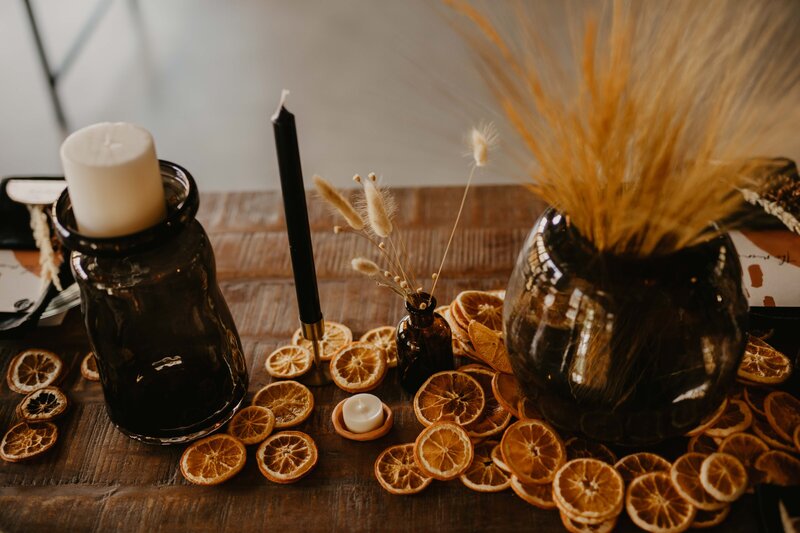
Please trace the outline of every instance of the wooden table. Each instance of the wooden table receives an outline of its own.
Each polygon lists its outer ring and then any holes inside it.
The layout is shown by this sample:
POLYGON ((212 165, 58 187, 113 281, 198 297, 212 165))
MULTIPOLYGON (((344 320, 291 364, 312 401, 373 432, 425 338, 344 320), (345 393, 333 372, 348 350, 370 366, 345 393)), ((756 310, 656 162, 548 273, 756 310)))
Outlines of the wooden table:
MULTIPOLYGON (((61 355, 69 369, 63 385, 73 404, 59 425, 60 438, 53 451, 21 465, 0 462, 0 531, 305 531, 471 531, 563 531, 557 512, 538 511, 509 491, 499 494, 480 494, 467 489, 459 481, 435 482, 421 494, 403 498, 385 493, 373 476, 373 464, 380 451, 391 444, 412 442, 422 428, 414 416, 409 396, 398 387, 394 370, 376 392, 395 412, 395 428, 384 438, 367 444, 348 441, 334 433, 330 419, 333 406, 348 395, 332 385, 313 389, 317 405, 311 418, 298 428, 314 437, 320 451, 319 466, 306 478, 288 487, 270 483, 259 473, 250 448, 246 468, 232 480, 218 487, 190 486, 179 473, 178 462, 183 447, 153 447, 131 440, 112 427, 106 415, 100 385, 80 378, 79 359, 88 349, 79 311, 73 310, 59 328, 41 328, 22 340, 0 342, 0 367, 4 376, 11 356, 22 348, 37 346, 51 349, 61 355)), ((266 354, 288 342, 298 322, 280 195, 262 192, 203 195, 199 216, 215 247, 220 283, 237 324, 244 345, 250 373, 250 395, 270 381, 263 367, 266 354)), ((449 302, 460 290, 503 288, 523 241, 542 206, 521 187, 480 187, 472 191, 437 293, 440 303, 449 302)), ((324 318, 348 324, 357 337, 372 327, 396 324, 403 314, 400 299, 350 271, 350 258, 373 253, 360 238, 332 234, 335 216, 316 198, 309 205, 324 318)), ((461 189, 433 188, 398 190, 398 225, 410 248, 418 278, 436 271, 460 198, 461 189)), ((736 504, 724 527, 726 531, 755 532, 755 511, 752 496, 736 504)), ((10 427, 19 397, 3 384, 0 388, 0 429, 10 427)), ((634 530, 626 519, 620 522, 620 530, 634 530)))

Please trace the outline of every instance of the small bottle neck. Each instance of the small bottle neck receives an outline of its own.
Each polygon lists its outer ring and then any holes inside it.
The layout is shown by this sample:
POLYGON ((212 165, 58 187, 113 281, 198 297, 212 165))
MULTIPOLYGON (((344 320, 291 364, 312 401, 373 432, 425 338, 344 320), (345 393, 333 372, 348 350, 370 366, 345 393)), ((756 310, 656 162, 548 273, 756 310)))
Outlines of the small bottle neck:
POLYGON ((412 296, 411 299, 406 301, 406 310, 408 311, 410 324, 417 328, 425 328, 431 326, 434 321, 434 314, 436 307, 436 300, 427 293, 421 292, 412 296))

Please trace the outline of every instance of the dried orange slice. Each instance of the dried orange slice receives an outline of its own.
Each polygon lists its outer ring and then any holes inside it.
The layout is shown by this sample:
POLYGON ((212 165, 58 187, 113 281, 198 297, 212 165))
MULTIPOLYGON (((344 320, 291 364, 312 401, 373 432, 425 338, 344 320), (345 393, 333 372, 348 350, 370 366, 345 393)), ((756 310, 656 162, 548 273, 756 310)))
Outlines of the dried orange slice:
POLYGON ((730 505, 726 505, 726 506, 714 511, 710 511, 698 510, 691 526, 692 529, 701 529, 715 527, 720 524, 726 519, 730 512, 730 505))
POLYGON ((702 463, 709 456, 698 453, 687 453, 678 458, 673 464, 670 473, 670 477, 676 489, 681 495, 685 499, 697 508, 701 510, 712 511, 726 507, 727 503, 718 500, 707 492, 700 481, 700 474, 702 463))
POLYGON ((81 363, 80 370, 82 377, 90 381, 99 381, 100 378, 94 353, 91 351, 85 355, 81 363))
POLYGON ((800 460, 793 456, 782 451, 775 450, 771 450, 759 456, 754 465, 756 469, 763 473, 764 481, 768 483, 784 486, 791 486, 800 485, 800 460))
POLYGON ((314 397, 308 388, 298 382, 289 380, 269 384, 258 391, 253 399, 252 404, 270 409, 275 417, 275 428, 281 429, 299 425, 309 417, 314 407, 314 397))
POLYGON ((455 301, 455 307, 458 313, 454 317, 465 329, 468 328, 470 322, 474 320, 487 327, 496 331, 502 331, 503 327, 503 300, 498 297, 486 292, 478 291, 464 291, 459 294, 455 301))
POLYGON ((46 421, 56 418, 64 413, 68 406, 68 398, 59 388, 50 386, 32 392, 26 395, 18 405, 16 409, 16 413, 19 418, 29 421, 46 421))
POLYGON ((540 420, 544 418, 543 417, 530 398, 526 396, 520 398, 517 409, 519 413, 519 418, 528 420, 532 419, 536 419, 540 420))
POLYGON ((788 357, 776 350, 766 342, 750 335, 743 358, 737 373, 738 377, 755 383, 774 384, 785 382, 791 374, 791 363, 788 357))
MULTIPOLYGON (((319 343, 320 347, 320 359, 325 361, 330 360, 339 349, 351 342, 353 338, 352 331, 346 326, 337 322, 325 321, 324 332, 323 337, 319 343)), ((298 328, 294 333, 292 337, 292 344, 304 347, 313 353, 313 349, 312 342, 303 338, 302 329, 298 328)))
POLYGON ((240 440, 243 444, 248 445, 256 444, 267 438, 271 433, 275 426, 275 416, 271 410, 265 407, 253 405, 244 408, 237 412, 228 424, 227 433, 240 440))
POLYGON ((619 515, 622 510, 625 491, 625 487, 622 477, 611 465, 595 459, 585 458, 568 461, 558 471, 553 481, 553 496, 558 508, 575 521, 588 524, 597 524, 619 515))
POLYGON ((479 365, 469 365, 458 370, 474 377, 484 391, 485 406, 477 420, 463 426, 472 439, 483 439, 500 433, 509 425, 512 415, 502 407, 492 393, 491 386, 495 372, 479 365))
POLYGON ((768 422, 759 418, 755 417, 751 427, 752 431, 767 444, 771 448, 791 452, 795 452, 795 449, 792 443, 784 441, 782 437, 778 435, 768 422))
POLYGON ((737 500, 744 492, 748 484, 747 472, 744 466, 735 456, 718 452, 710 455, 703 460, 700 470, 700 481, 703 487, 711 496, 720 501, 729 502, 737 500))
POLYGON ((311 369, 313 364, 313 356, 309 349, 302 346, 292 345, 280 347, 268 355, 265 361, 265 367, 267 372, 272 376, 276 378, 291 379, 299 377, 303 375, 311 369))
POLYGON ((635 478, 631 483, 628 489, 626 499, 626 509, 632 521, 639 527, 651 533, 676 533, 684 531, 690 527, 695 517, 696 509, 680 495, 670 480, 670 475, 665 472, 654 472, 635 478))
POLYGON ((428 426, 437 421, 452 421, 462 425, 468 424, 478 419, 485 406, 485 396, 482 388, 475 378, 465 373, 456 371, 444 371, 432 375, 420 388, 415 395, 413 404, 416 417, 422 424, 428 426))
POLYGON ((566 452, 559 436, 549 425, 539 420, 520 420, 509 426, 501 441, 501 449, 503 458, 513 474, 525 483, 538 483, 542 484, 552 482, 559 468, 566 462, 566 452))
POLYGON ((355 393, 373 390, 381 384, 387 372, 387 366, 384 353, 371 344, 359 342, 355 342, 347 345, 336 352, 330 362, 330 369, 332 380, 338 387, 347 392, 355 393))
POLYGON ((478 492, 498 492, 507 489, 510 485, 510 476, 495 464, 491 457, 491 451, 498 443, 495 441, 488 440, 474 446, 474 453, 472 462, 464 473, 460 477, 461 482, 469 488, 478 492))
POLYGON ((744 387, 743 397, 745 401, 754 413, 765 418, 764 403, 766 397, 771 391, 771 389, 767 389, 760 387, 744 387))
POLYGON ((449 480, 458 477, 467 471, 471 464, 474 456, 473 446, 466 431, 456 423, 450 422, 437 422, 423 429, 414 443, 414 456, 417 463, 424 474, 439 480, 449 480))
POLYGON ((50 351, 38 349, 29 349, 18 354, 11 360, 6 377, 9 388, 13 391, 22 394, 27 394, 41 388, 51 385, 57 381, 63 369, 63 363, 57 355, 50 351))
POLYGON ((670 462, 658 455, 647 452, 640 452, 625 456, 615 463, 614 467, 621 475, 626 485, 628 485, 635 479, 643 475, 655 472, 670 472, 671 466, 670 462))
POLYGON ((390 493, 399 495, 414 494, 422 491, 432 482, 432 478, 422 473, 414 458, 414 444, 402 444, 389 447, 378 456, 374 466, 375 475, 380 485, 390 493))
POLYGON ((534 484, 524 483, 515 476, 511 475, 511 480, 510 485, 515 494, 528 503, 542 509, 548 510, 556 508, 556 504, 553 498, 552 483, 540 484, 534 484))
POLYGON ((767 420, 776 433, 785 441, 792 442, 793 438, 794 429, 800 425, 800 400, 786 392, 780 391, 776 391, 769 394, 765 399, 764 406, 767 420))
POLYGON ((0 442, 0 459, 9 462, 18 462, 38 455, 47 451, 56 443, 58 436, 57 426, 50 422, 30 422, 24 421, 15 425, 7 431, 0 442))
POLYGON ((502 333, 489 328, 475 320, 469 322, 468 333, 476 354, 481 360, 497 371, 509 374, 513 373, 508 354, 503 338, 502 333))
POLYGON ((718 444, 714 437, 704 434, 700 434, 692 437, 689 441, 687 447, 689 452, 701 453, 707 455, 718 451, 718 444))
POLYGON ((502 470, 507 473, 511 473, 510 467, 506 464, 504 459, 502 456, 502 450, 499 442, 492 450, 490 455, 494 463, 502 470))
POLYGON ((740 400, 730 400, 722 415, 709 427, 704 432, 710 436, 723 438, 729 435, 746 430, 752 424, 752 413, 746 403, 740 400))
POLYGON ((277 483, 286 484, 296 482, 310 472, 318 462, 318 451, 314 440, 307 434, 297 431, 284 431, 272 435, 262 442, 257 451, 256 458, 259 470, 269 480, 277 483))
POLYGON ((609 533, 615 529, 617 521, 617 517, 595 524, 591 524, 581 523, 571 518, 565 513, 563 511, 559 511, 559 515, 566 530, 571 533, 609 533))
POLYGON ((615 454, 608 448, 602 444, 579 437, 572 437, 565 442, 565 447, 567 454, 567 460, 582 458, 594 458, 605 462, 613 466, 617 461, 615 454))
POLYGON ((493 377, 492 384, 492 391, 499 404, 514 416, 520 418, 517 408, 521 398, 521 394, 519 384, 516 378, 512 375, 499 372, 493 377))
POLYGON ((199 485, 215 485, 223 482, 233 477, 244 467, 246 460, 246 453, 244 445, 237 439, 229 435, 219 433, 199 440, 193 443, 183 452, 180 462, 180 470, 182 474, 189 482, 199 485))
POLYGON ((719 447, 719 451, 736 457, 742 464, 747 471, 749 481, 752 486, 760 476, 754 465, 757 458, 762 454, 769 451, 769 447, 763 440, 756 436, 746 433, 736 433, 725 438, 719 447))
POLYGON ((794 432, 793 439, 794 444, 798 451, 800 451, 800 426, 796 427, 794 432))
POLYGON ((685 434, 685 435, 690 437, 704 433, 709 428, 717 422, 722 416, 728 405, 728 400, 726 397, 715 411, 703 419, 699 425, 685 434))
POLYGON ((397 361, 396 328, 389 326, 383 326, 368 331, 358 340, 361 342, 370 343, 382 351, 388 367, 392 368, 397 366, 397 361))

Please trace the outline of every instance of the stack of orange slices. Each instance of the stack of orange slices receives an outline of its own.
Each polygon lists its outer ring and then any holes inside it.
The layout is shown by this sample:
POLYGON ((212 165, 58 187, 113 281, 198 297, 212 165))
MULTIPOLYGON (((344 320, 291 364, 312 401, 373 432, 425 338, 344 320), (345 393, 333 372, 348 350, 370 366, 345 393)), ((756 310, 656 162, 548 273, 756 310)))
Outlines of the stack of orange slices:
POLYGON ((54 446, 58 437, 58 428, 52 421, 64 414, 69 404, 66 394, 55 385, 63 375, 65 366, 59 356, 49 350, 39 349, 27 349, 16 355, 11 361, 7 370, 6 381, 10 391, 25 395, 15 409, 16 421, 5 433, 0 440, 0 459, 9 462, 17 462, 27 460, 46 452, 54 446))

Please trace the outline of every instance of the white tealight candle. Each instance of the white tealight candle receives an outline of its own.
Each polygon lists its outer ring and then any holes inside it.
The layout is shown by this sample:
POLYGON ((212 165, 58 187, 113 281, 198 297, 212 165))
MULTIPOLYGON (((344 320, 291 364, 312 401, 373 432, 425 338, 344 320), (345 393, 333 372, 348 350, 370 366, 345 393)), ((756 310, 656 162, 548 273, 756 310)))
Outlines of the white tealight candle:
POLYGON ((130 123, 99 123, 74 132, 61 145, 61 158, 73 211, 79 232, 89 237, 116 237, 132 234, 157 224, 165 217, 166 207, 162 180, 153 140, 148 131, 130 123))
POLYGON ((346 428, 353 433, 365 433, 380 428, 384 422, 384 416, 383 405, 379 398, 373 395, 363 393, 354 395, 345 401, 342 408, 343 417, 346 428))

